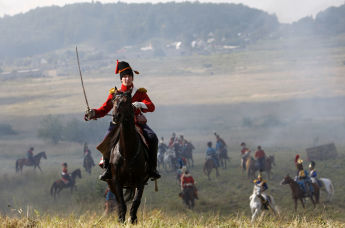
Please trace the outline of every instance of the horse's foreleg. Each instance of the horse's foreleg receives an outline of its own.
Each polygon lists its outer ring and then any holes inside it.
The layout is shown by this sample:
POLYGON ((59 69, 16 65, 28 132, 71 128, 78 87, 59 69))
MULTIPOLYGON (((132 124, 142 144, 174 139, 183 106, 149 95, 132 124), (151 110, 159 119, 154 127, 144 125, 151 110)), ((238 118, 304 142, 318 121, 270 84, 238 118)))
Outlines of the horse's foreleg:
MULTIPOLYGON (((117 183, 113 185, 115 186, 114 190, 116 191, 112 192, 115 194, 117 202, 118 202, 117 207, 118 205, 118 218, 119 222, 124 223, 125 221, 125 217, 127 209, 126 204, 124 200, 123 190, 121 185, 117 183)), ((111 190, 113 190, 112 188, 111 190)))
MULTIPOLYGON (((37 166, 41 172, 42 174, 43 172, 39 165, 37 165, 37 166)), ((35 165, 35 167, 36 167, 36 166, 35 165)))
POLYGON ((143 195, 144 187, 145 186, 141 186, 137 188, 135 196, 130 210, 131 222, 132 224, 136 224, 137 222, 137 211, 140 205, 142 196, 143 195))
POLYGON ((301 203, 303 208, 305 209, 305 205, 303 199, 304 198, 300 198, 301 203))
POLYGON ((258 209, 255 209, 253 214, 252 215, 251 223, 252 221, 253 223, 259 211, 258 209))
POLYGON ((310 198, 313 204, 314 209, 316 206, 315 200, 314 199, 312 194, 310 197, 310 198))

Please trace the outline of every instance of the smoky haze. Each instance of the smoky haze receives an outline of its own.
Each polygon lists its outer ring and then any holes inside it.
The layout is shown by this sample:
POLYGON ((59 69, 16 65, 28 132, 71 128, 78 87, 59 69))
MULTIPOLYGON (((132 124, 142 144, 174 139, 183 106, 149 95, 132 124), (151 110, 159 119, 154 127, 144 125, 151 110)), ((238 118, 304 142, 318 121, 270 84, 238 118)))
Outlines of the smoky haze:
MULTIPOLYGON (((0 27, 6 31, 0 41, 3 52, 0 61, 0 170, 3 183, 10 183, 5 190, 0 190, 0 201, 5 200, 15 207, 16 199, 10 192, 18 183, 11 180, 14 175, 14 161, 24 156, 29 147, 34 146, 35 152, 46 151, 49 159, 42 161, 42 168, 48 176, 35 175, 28 167, 18 181, 32 191, 32 199, 18 200, 19 206, 48 195, 51 181, 60 178, 61 162, 68 161, 72 170, 82 166, 82 144, 88 141, 96 162, 101 158, 95 147, 102 139, 111 120, 109 116, 96 121, 84 122, 83 116, 86 109, 74 49, 78 46, 86 91, 91 108, 98 108, 105 102, 109 89, 120 86, 120 81, 114 71, 116 59, 128 61, 140 74, 134 76, 135 87, 145 87, 156 106, 155 112, 146 114, 149 126, 167 142, 173 132, 182 135, 196 146, 195 154, 204 160, 207 141, 215 141, 214 132, 220 134, 228 144, 229 155, 235 161, 239 160, 240 143, 245 142, 254 151, 259 144, 270 154, 285 152, 293 158, 296 153, 304 154, 305 148, 326 143, 334 142, 343 154, 345 130, 345 91, 344 84, 345 56, 344 5, 323 11, 314 18, 308 17, 291 24, 280 24, 276 16, 241 5, 227 4, 220 5, 195 3, 137 4, 86 4, 41 8, 24 14, 0 19, 0 27), (127 13, 136 10, 137 14, 120 21, 113 13, 120 9, 127 13), (45 187, 34 193, 35 183, 43 181, 45 187), (31 29, 20 27, 20 23, 29 23, 31 29), (59 133, 57 142, 52 138, 59 133)), ((90 184, 93 193, 89 198, 100 196, 105 187, 101 184, 95 184, 96 174, 94 179, 81 182, 90 184)), ((63 203, 57 204, 57 209, 51 208, 50 202, 43 197, 37 204, 50 211, 63 211, 63 203)), ((1 205, 1 210, 8 212, 6 206, 1 205)), ((80 196, 75 196, 76 202, 81 202, 80 196)), ((16 194, 21 195, 21 190, 15 190, 16 194)))

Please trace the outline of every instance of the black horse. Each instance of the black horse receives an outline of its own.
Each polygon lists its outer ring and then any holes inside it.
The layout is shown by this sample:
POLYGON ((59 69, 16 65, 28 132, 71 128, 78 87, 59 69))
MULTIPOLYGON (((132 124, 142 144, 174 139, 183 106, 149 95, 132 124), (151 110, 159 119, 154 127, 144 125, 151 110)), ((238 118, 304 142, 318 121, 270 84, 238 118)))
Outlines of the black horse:
POLYGON ((134 109, 132 105, 131 91, 126 92, 116 91, 114 98, 113 122, 117 125, 115 136, 114 138, 118 139, 118 143, 112 147, 110 161, 111 168, 113 179, 108 181, 109 187, 116 197, 118 209, 118 217, 120 222, 124 222, 127 209, 126 202, 133 200, 130 212, 131 223, 137 223, 137 211, 140 205, 145 185, 149 179, 148 170, 147 153, 147 148, 143 142, 136 128, 135 123, 134 109), (126 189, 126 194, 122 193, 124 189, 126 189))
POLYGON ((89 154, 85 156, 83 162, 83 167, 84 167, 86 172, 90 174, 91 174, 92 167, 95 166, 94 160, 93 159, 91 155, 89 154))

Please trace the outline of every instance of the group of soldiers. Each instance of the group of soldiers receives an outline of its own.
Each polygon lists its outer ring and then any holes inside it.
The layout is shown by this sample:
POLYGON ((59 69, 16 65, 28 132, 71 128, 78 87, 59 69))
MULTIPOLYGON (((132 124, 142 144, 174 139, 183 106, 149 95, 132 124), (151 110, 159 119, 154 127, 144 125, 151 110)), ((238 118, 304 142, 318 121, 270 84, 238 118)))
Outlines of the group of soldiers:
MULTIPOLYGON (((297 174, 295 178, 295 180, 298 184, 305 195, 309 195, 314 191, 312 183, 317 183, 321 188, 321 183, 319 179, 318 178, 317 172, 315 168, 316 164, 314 161, 311 161, 308 167, 310 172, 309 172, 303 168, 303 161, 300 157, 300 155, 296 155, 295 159, 295 163, 297 170, 297 174)), ((255 186, 259 186, 260 190, 258 193, 259 198, 261 199, 264 207, 264 209, 268 209, 268 202, 266 198, 261 195, 261 193, 262 193, 268 189, 268 186, 267 181, 262 179, 262 175, 259 171, 258 178, 253 181, 255 186)))
POLYGON ((180 136, 177 136, 175 132, 173 132, 168 144, 165 144, 164 139, 164 137, 161 137, 161 139, 159 143, 158 148, 159 151, 158 156, 161 160, 164 156, 164 153, 169 149, 174 151, 175 152, 175 156, 178 168, 181 168, 186 165, 187 161, 186 160, 186 153, 190 145, 191 147, 192 145, 192 149, 194 149, 194 146, 190 142, 185 139, 183 134, 180 134, 180 136))
MULTIPOLYGON (((131 91, 132 97, 132 104, 135 111, 135 122, 141 129, 144 136, 148 143, 149 155, 148 163, 149 165, 149 175, 152 181, 161 177, 157 170, 157 156, 158 148, 163 148, 163 150, 169 148, 179 147, 178 153, 183 153, 184 149, 187 145, 188 141, 184 139, 183 134, 178 138, 174 132, 171 138, 168 145, 165 145, 163 137, 158 146, 158 139, 155 133, 147 124, 147 120, 143 117, 142 113, 151 112, 155 111, 155 106, 147 94, 147 90, 143 88, 136 89, 133 84, 134 78, 134 73, 139 74, 139 72, 132 70, 131 66, 126 62, 117 62, 115 73, 120 75, 121 87, 118 91, 123 92, 131 91)), ((112 87, 105 103, 97 109, 88 109, 85 114, 84 119, 86 121, 103 117, 114 107, 114 99, 117 89, 112 87)), ((212 142, 207 142, 206 159, 212 159, 217 166, 219 166, 219 158, 221 154, 227 158, 227 146, 224 140, 215 132, 216 144, 215 148, 212 147, 212 142)), ((264 169, 265 163, 265 153, 259 145, 254 156, 259 167, 259 176, 254 182, 255 185, 259 185, 263 191, 268 189, 267 181, 262 179, 261 173, 264 169)), ((297 181, 304 190, 308 192, 308 185, 310 178, 307 171, 303 170, 302 160, 296 157, 296 166, 298 170, 297 181)), ((99 178, 104 181, 111 179, 112 177, 109 164, 110 150, 103 154, 103 162, 102 166, 105 171, 99 178)), ((197 192, 195 187, 193 178, 186 168, 181 176, 181 188, 182 190, 188 187, 193 187, 197 198, 197 192)), ((250 151, 244 142, 241 145, 242 167, 246 169, 246 159, 248 158, 250 151)), ((66 184, 70 181, 70 176, 68 172, 68 166, 65 161, 62 165, 62 171, 61 175, 66 184)), ((318 178, 315 169, 315 162, 309 165, 311 172, 310 174, 312 178, 318 178)), ((33 154, 34 149, 32 146, 27 153, 28 160, 34 163, 33 154)), ((86 145, 84 148, 84 156, 90 156, 91 152, 86 145)), ((107 135, 116 125, 116 120, 110 123, 107 135)), ((180 167, 184 165, 182 157, 178 155, 180 167)))
MULTIPOLYGON (((264 151, 261 146, 258 146, 256 151, 255 152, 254 157, 256 161, 256 163, 255 164, 259 171, 262 172, 266 169, 265 168, 266 155, 264 151)), ((242 149, 241 150, 241 165, 243 169, 246 169, 246 162, 251 152, 248 148, 245 142, 242 142, 241 145, 242 149)))
POLYGON ((216 138, 216 144, 215 148, 212 147, 212 143, 211 141, 207 142, 206 156, 206 160, 211 159, 213 160, 216 167, 219 167, 220 163, 220 158, 222 157, 226 159, 228 159, 229 158, 227 152, 227 146, 224 140, 215 132, 214 133, 214 134, 216 138))

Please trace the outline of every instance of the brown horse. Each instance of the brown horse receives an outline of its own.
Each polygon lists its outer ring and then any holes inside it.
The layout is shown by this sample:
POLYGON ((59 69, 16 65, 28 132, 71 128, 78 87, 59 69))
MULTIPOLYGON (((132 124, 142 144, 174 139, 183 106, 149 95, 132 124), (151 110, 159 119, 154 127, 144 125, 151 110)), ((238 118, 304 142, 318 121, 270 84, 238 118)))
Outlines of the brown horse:
POLYGON ((145 185, 146 185, 149 178, 148 172, 147 149, 136 129, 134 118, 134 109, 132 105, 131 91, 125 92, 116 91, 114 98, 113 122, 117 125, 115 136, 118 140, 118 143, 112 147, 111 152, 110 163, 113 179, 108 181, 108 186, 115 195, 118 203, 118 218, 120 222, 125 222, 125 217, 127 209, 126 202, 133 200, 130 212, 131 223, 137 223, 137 211, 140 205, 145 185), (126 189, 126 200, 124 197, 123 189, 126 189))
POLYGON ((220 164, 220 166, 224 169, 228 168, 227 167, 227 164, 229 161, 230 160, 227 154, 227 152, 226 148, 222 149, 224 150, 218 151, 218 156, 220 164))
POLYGON ((94 160, 93 159, 91 155, 88 155, 84 157, 83 163, 83 167, 84 167, 86 172, 90 174, 91 174, 92 167, 95 166, 94 160))
POLYGON ((218 169, 218 168, 215 163, 213 159, 207 159, 205 163, 203 168, 203 172, 208 176, 208 180, 211 180, 210 175, 210 174, 212 170, 212 169, 216 169, 216 177, 218 177, 220 175, 218 169))
MULTIPOLYGON (((246 164, 247 174, 248 178, 255 179, 256 175, 256 172, 259 171, 259 167, 257 166, 256 165, 256 161, 252 156, 248 156, 246 160, 246 164)), ((275 166, 275 159, 273 155, 269 155, 271 156, 266 157, 265 163, 265 167, 263 171, 267 173, 267 178, 270 179, 271 179, 271 170, 273 166, 274 164, 275 166)))
POLYGON ((186 187, 181 194, 182 199, 185 204, 186 204, 189 209, 193 209, 195 204, 195 198, 194 187, 186 187))
POLYGON ((57 194, 59 194, 62 189, 66 188, 70 188, 72 194, 73 192, 73 190, 76 189, 76 184, 75 186, 76 181, 76 177, 81 178, 81 170, 79 169, 75 169, 71 174, 71 179, 69 183, 67 184, 64 183, 62 179, 59 179, 55 181, 52 185, 50 189, 51 196, 55 199, 57 194))
POLYGON ((16 172, 20 172, 19 171, 22 173, 23 168, 24 164, 26 166, 33 166, 35 171, 36 167, 42 172, 42 169, 40 167, 40 162, 41 158, 47 159, 46 152, 44 152, 44 151, 39 153, 34 156, 33 155, 33 159, 34 163, 29 160, 25 158, 19 159, 16 160, 15 169, 16 167, 16 172))
POLYGON ((304 198, 309 197, 311 200, 313 204, 313 205, 315 209, 315 202, 313 197, 315 197, 316 203, 319 203, 320 190, 318 184, 312 184, 314 190, 315 191, 310 194, 305 194, 303 190, 300 188, 299 184, 288 175, 281 181, 281 185, 289 184, 289 185, 291 189, 292 197, 294 201, 295 205, 295 211, 297 211, 297 202, 298 198, 300 200, 303 207, 304 209, 305 207, 303 199, 304 198))

